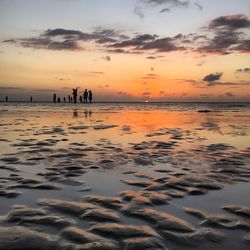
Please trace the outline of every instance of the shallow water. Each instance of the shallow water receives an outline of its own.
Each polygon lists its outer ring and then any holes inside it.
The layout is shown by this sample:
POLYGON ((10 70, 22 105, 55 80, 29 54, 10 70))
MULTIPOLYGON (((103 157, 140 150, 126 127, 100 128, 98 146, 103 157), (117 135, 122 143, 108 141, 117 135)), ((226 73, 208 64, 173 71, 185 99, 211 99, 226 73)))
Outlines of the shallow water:
MULTIPOLYGON (((249 249, 249 242, 242 238, 250 232, 250 214, 231 213, 221 207, 229 204, 250 207, 249 193, 250 165, 250 104, 245 103, 235 104, 231 103, 217 104, 188 103, 132 104, 95 104, 89 105, 22 103, 0 103, 0 147, 1 151, 0 164, 0 200, 1 226, 11 226, 20 225, 61 237, 59 233, 63 229, 53 225, 32 222, 33 217, 31 215, 29 223, 25 223, 26 216, 13 221, 8 220, 7 214, 13 210, 12 206, 16 204, 25 205, 30 208, 45 208, 48 215, 64 216, 75 220, 75 227, 88 230, 95 224, 110 222, 110 218, 104 217, 100 220, 96 215, 80 219, 79 214, 67 213, 52 208, 50 204, 44 207, 41 203, 41 199, 48 198, 66 201, 86 201, 101 208, 108 208, 119 216, 117 223, 127 225, 147 225, 161 235, 159 239, 163 245, 154 249, 249 249), (196 244, 191 240, 192 246, 183 245, 180 239, 174 240, 164 234, 165 230, 184 235, 179 229, 159 227, 159 222, 134 213, 139 208, 148 208, 170 214, 191 223, 196 229, 207 228, 224 234, 223 240, 213 243, 206 237, 196 244), (184 207, 202 210, 210 214, 228 215, 233 221, 221 223, 200 224, 205 218, 201 220, 185 212, 184 207), (112 196, 123 198, 118 208, 93 199, 87 199, 86 195, 112 196), (147 205, 141 201, 148 189, 155 195, 168 195, 169 200, 158 200, 148 199, 147 205), (126 190, 135 191, 140 197, 126 198, 118 193, 126 190), (176 198, 172 191, 178 192, 182 198, 176 198), (12 195, 8 191, 21 192, 12 195), (208 110, 211 112, 197 112, 202 110, 208 110), (243 220, 246 225, 241 225, 243 220)), ((126 236, 113 237, 105 234, 105 240, 114 239, 119 249, 125 249, 126 236)), ((71 241, 77 247, 77 242, 71 241)))

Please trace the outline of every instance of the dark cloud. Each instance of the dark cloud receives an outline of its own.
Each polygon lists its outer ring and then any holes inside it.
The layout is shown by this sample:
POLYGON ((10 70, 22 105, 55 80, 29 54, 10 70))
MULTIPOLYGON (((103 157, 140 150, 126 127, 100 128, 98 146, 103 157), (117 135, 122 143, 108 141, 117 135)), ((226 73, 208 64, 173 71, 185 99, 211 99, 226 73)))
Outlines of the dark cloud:
POLYGON ((98 88, 108 88, 110 86, 107 84, 103 85, 99 85, 98 88))
POLYGON ((159 11, 161 13, 169 12, 172 11, 168 8, 164 8, 159 11))
POLYGON ((204 45, 202 44, 198 49, 200 52, 211 53, 226 54, 232 52, 231 50, 233 46, 238 45, 240 44, 241 40, 240 36, 241 34, 232 30, 223 30, 225 31, 217 32, 216 32, 214 36, 211 38, 208 37, 208 36, 202 41, 206 44, 204 45))
POLYGON ((156 79, 157 75, 158 74, 154 74, 150 73, 152 74, 148 74, 145 76, 141 78, 143 79, 156 79))
POLYGON ((0 86, 0 90, 2 91, 6 91, 19 90, 25 90, 25 88, 17 87, 9 87, 5 86, 7 87, 3 86, 0 86))
POLYGON ((189 1, 177 0, 139 0, 143 3, 150 4, 154 6, 161 5, 167 5, 171 7, 188 7, 189 5, 189 1))
POLYGON ((209 30, 209 33, 205 35, 201 36, 194 36, 190 38, 193 41, 192 44, 197 47, 194 50, 200 53, 209 53, 225 55, 237 52, 240 53, 249 53, 250 51, 250 39, 246 39, 247 35, 248 36, 245 32, 228 28, 227 29, 213 30, 209 30))
POLYGON ((157 36, 156 35, 145 34, 141 35, 138 35, 131 39, 123 40, 116 43, 114 43, 108 46, 111 47, 118 48, 135 47, 135 48, 138 47, 142 46, 146 43, 150 41, 154 41, 157 36))
POLYGON ((203 10, 203 6, 197 2, 194 3, 194 4, 199 10, 203 10))
POLYGON ((213 82, 208 82, 207 86, 230 86, 235 87, 246 86, 250 85, 250 82, 219 82, 215 81, 213 82))
POLYGON ((186 48, 182 47, 175 46, 174 39, 167 37, 166 38, 162 38, 156 39, 152 41, 146 42, 137 48, 137 49, 142 50, 154 50, 158 52, 167 52, 180 50, 184 50, 186 48))
POLYGON ((246 38, 249 37, 248 36, 244 29, 250 27, 250 21, 248 17, 241 14, 236 14, 238 15, 221 16, 210 21, 204 28, 208 33, 202 36, 193 36, 193 41, 199 44, 197 51, 204 53, 213 53, 218 54, 225 55, 236 52, 245 53, 249 53, 250 49, 250 40, 246 38))
POLYGON ((134 14, 138 16, 138 17, 142 19, 143 17, 144 19, 145 13, 144 15, 143 10, 141 6, 135 6, 134 10, 134 14))
POLYGON ((74 30, 68 30, 59 28, 57 29, 49 29, 43 33, 43 35, 48 37, 53 36, 51 37, 56 36, 80 36, 84 34, 80 31, 74 30))
POLYGON ((233 15, 223 16, 216 18, 211 21, 210 22, 208 26, 209 29, 220 28, 224 28, 237 29, 246 28, 250 27, 250 21, 248 17, 244 15, 238 14, 237 15, 233 15))
POLYGON ((111 57, 108 55, 101 58, 109 62, 111 61, 111 57))
MULTIPOLYGON (((226 55, 232 53, 250 53, 250 40, 243 28, 247 27, 249 21, 245 15, 233 15, 231 16, 226 16, 213 19, 202 31, 200 34, 178 34, 172 37, 161 37, 154 34, 137 34, 128 36, 119 30, 111 29, 100 27, 95 28, 93 32, 88 33, 77 30, 57 29, 48 29, 36 37, 26 38, 8 39, 2 42, 14 44, 27 48, 55 50, 81 51, 87 48, 91 48, 103 51, 107 53, 136 54, 146 54, 146 59, 156 59, 162 56, 156 53, 166 53, 176 51, 196 52, 204 55, 209 54, 213 54, 226 55), (91 44, 91 46, 84 46, 86 42, 91 44)), ((177 1, 155 1, 145 0, 144 3, 160 5, 177 1)), ((101 58, 110 62, 111 56, 106 56, 101 58)), ((187 1, 180 1, 183 3, 187 1)))
POLYGON ((250 39, 246 40, 242 40, 232 48, 234 49, 232 50, 237 51, 243 53, 249 53, 250 51, 250 39))
POLYGON ((220 79, 223 73, 219 72, 221 73, 214 73, 207 75, 203 78, 203 81, 209 82, 210 83, 216 81, 220 79))
POLYGON ((103 75, 105 73, 101 71, 91 71, 88 73, 99 75, 103 75))
POLYGON ((184 1, 185 0, 138 0, 137 4, 134 9, 134 14, 135 14, 142 19, 145 16, 144 11, 144 10, 146 6, 156 7, 161 7, 161 9, 159 11, 159 13, 163 13, 170 12, 172 8, 183 7, 187 8, 190 4, 188 0, 184 1))
POLYGON ((245 73, 250 73, 250 68, 244 68, 240 69, 237 69, 236 72, 245 73))
POLYGON ((102 29, 99 27, 92 33, 86 33, 76 30, 70 30, 58 28, 59 29, 49 29, 42 33, 37 37, 29 38, 9 39, 2 42, 9 43, 15 43, 22 46, 22 47, 39 49, 58 50, 84 50, 80 42, 87 42, 92 41, 103 44, 118 41, 115 39, 123 39, 128 37, 123 35, 116 31, 111 29, 102 29))
POLYGON ((94 32, 91 34, 97 37, 98 39, 100 38, 119 39, 126 39, 130 38, 128 36, 121 33, 121 31, 116 30, 112 29, 108 29, 98 26, 100 27, 96 27, 94 32))

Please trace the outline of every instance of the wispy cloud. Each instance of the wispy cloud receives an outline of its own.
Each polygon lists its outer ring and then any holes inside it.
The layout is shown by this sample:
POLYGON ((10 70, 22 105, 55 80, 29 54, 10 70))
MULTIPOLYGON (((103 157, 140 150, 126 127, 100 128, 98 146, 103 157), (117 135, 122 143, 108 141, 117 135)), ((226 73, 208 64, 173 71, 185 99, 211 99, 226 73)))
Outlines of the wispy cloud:
POLYGON ((237 69, 236 72, 245 73, 250 73, 250 68, 244 68, 240 69, 237 69))

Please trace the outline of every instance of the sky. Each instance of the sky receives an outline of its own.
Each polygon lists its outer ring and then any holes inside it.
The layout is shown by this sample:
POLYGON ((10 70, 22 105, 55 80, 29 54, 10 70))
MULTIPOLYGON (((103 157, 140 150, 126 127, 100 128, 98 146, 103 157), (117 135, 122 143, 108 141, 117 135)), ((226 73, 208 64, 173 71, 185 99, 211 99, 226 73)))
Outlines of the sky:
POLYGON ((50 101, 54 92, 62 98, 72 94, 72 88, 77 87, 81 95, 85 89, 92 89, 94 101, 139 101, 143 102, 230 101, 250 101, 250 0, 113 0, 0 0, 0 101, 4 100, 6 95, 13 101, 28 101, 32 95, 34 101, 50 101))

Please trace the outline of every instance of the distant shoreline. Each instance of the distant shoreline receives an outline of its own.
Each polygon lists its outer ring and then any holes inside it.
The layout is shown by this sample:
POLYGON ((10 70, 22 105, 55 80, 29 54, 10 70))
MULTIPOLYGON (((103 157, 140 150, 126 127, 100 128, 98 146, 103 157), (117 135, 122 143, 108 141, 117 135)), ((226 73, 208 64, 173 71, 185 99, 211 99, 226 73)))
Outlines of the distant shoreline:
MULTIPOLYGON (((250 104, 250 101, 238 102, 225 102, 227 101, 219 102, 207 102, 199 101, 181 102, 138 102, 121 102, 111 101, 107 102, 103 101, 99 101, 97 102, 93 102, 90 104, 196 104, 200 103, 205 104, 220 104, 224 103, 233 104, 250 104)), ((52 101, 32 101, 34 102, 26 101, 7 101, 9 102, 4 101, 0 101, 0 103, 35 103, 40 104, 38 103, 45 104, 72 104, 76 105, 72 102, 65 102, 55 103, 52 101)), ((86 104, 79 102, 75 104, 86 105, 86 104)), ((89 104, 91 103, 86 103, 89 104)))

